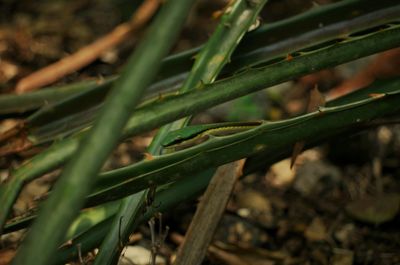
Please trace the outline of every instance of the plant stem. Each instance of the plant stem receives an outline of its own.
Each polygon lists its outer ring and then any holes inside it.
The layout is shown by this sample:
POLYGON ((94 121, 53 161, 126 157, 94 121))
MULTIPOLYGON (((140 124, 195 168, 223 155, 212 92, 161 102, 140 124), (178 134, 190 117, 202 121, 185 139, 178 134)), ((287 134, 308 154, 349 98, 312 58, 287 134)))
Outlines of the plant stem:
POLYGON ((83 140, 71 161, 67 165, 49 197, 19 250, 12 264, 31 264, 31 259, 35 256, 35 262, 42 265, 49 264, 55 251, 62 241, 68 228, 82 207, 86 196, 95 182, 96 176, 107 157, 119 140, 121 132, 139 100, 145 89, 156 75, 162 58, 166 55, 176 38, 193 1, 183 0, 174 0, 166 3, 149 29, 145 38, 130 58, 125 69, 105 103, 104 108, 94 126, 89 133, 83 140))

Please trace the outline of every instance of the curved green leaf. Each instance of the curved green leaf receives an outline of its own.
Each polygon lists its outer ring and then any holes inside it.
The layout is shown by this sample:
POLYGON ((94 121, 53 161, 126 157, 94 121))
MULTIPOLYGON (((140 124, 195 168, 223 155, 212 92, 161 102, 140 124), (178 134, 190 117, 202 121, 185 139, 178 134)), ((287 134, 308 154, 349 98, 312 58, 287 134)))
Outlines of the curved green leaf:
POLYGON ((193 1, 183 0, 167 1, 149 29, 144 39, 139 45, 129 60, 119 80, 115 83, 114 88, 106 100, 104 108, 94 126, 81 143, 73 158, 64 169, 51 194, 40 211, 38 217, 32 226, 14 259, 12 264, 31 264, 31 258, 35 255, 35 262, 39 264, 49 264, 57 248, 61 244, 67 230, 83 205, 86 196, 95 182, 95 177, 109 154, 117 143, 121 132, 139 100, 145 89, 156 75, 162 58, 166 55, 176 38, 193 1))
MULTIPOLYGON (((282 61, 266 67, 249 70, 239 75, 205 86, 200 89, 162 100, 153 104, 145 106, 136 110, 135 115, 130 120, 125 128, 124 137, 143 132, 172 121, 201 111, 213 106, 276 84, 325 68, 331 67, 381 51, 400 46, 400 25, 391 25, 385 29, 369 34, 337 43, 326 48, 294 57, 292 61, 282 61)), ((2 185, 2 193, 0 193, 0 204, 3 208, 0 212, 0 227, 3 227, 10 208, 20 189, 20 185, 37 177, 46 171, 53 169, 66 161, 77 147, 78 139, 67 139, 54 144, 48 155, 45 151, 41 156, 50 158, 51 154, 57 156, 59 160, 49 160, 43 161, 39 158, 35 158, 29 162, 28 166, 22 166, 13 173, 19 175, 18 180, 2 185), (41 164, 41 171, 30 172, 29 168, 36 168, 37 163, 41 164), (26 172, 21 174, 18 172, 26 172)), ((16 178, 12 175, 11 179, 16 178)))

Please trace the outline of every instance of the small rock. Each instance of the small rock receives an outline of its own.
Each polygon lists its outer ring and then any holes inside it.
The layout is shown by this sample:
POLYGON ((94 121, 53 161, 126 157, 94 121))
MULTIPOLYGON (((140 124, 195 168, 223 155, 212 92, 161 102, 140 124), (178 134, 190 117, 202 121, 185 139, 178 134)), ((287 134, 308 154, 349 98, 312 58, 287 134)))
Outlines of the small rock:
POLYGON ((306 229, 304 232, 305 237, 310 241, 322 241, 327 239, 327 230, 325 225, 320 218, 316 217, 318 218, 314 218, 311 223, 306 229))
POLYGON ((294 189, 300 193, 305 196, 312 194, 318 194, 326 189, 330 189, 332 185, 337 184, 340 180, 341 173, 336 167, 326 162, 322 161, 309 161, 302 165, 298 170, 296 175, 296 179, 294 183, 294 189))
POLYGON ((246 216, 246 217, 257 221, 267 227, 273 226, 275 219, 272 208, 270 200, 265 196, 261 193, 253 190, 248 190, 240 193, 237 196, 236 203, 237 201, 238 213, 242 216, 246 216))
POLYGON ((286 187, 292 183, 294 179, 295 173, 290 167, 290 159, 286 159, 272 165, 266 176, 266 179, 268 183, 271 187, 278 188, 282 188, 286 187))
POLYGON ((346 206, 346 210, 348 214, 357 220, 368 223, 377 225, 391 220, 397 215, 400 209, 400 194, 394 193, 389 193, 373 196, 365 196, 365 197, 350 203, 346 206))
MULTIPOLYGON (((139 246, 129 246, 121 253, 123 253, 120 258, 118 265, 129 265, 133 264, 140 265, 148 265, 151 259, 151 251, 143 247, 139 246)), ((156 256, 156 264, 166 264, 166 262, 164 258, 160 256, 156 256)))
POLYGON ((334 233, 334 237, 344 245, 348 245, 351 240, 352 236, 355 231, 355 225, 351 223, 347 224, 346 224, 337 229, 334 233))
POLYGON ((351 265, 353 264, 354 254, 352 251, 344 249, 334 249, 334 255, 332 256, 330 264, 333 265, 351 265))
POLYGON ((237 202, 238 208, 245 208, 253 210, 260 212, 270 212, 272 209, 271 204, 267 197, 266 197, 262 194, 259 192, 252 190, 247 190, 242 192, 237 195, 237 202))

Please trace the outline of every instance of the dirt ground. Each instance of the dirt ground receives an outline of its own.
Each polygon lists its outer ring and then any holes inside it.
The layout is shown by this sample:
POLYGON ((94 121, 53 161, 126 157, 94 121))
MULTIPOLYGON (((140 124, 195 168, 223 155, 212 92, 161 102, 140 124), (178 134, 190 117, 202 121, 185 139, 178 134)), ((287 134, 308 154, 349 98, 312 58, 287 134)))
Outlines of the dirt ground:
MULTIPOLYGON (((235 187, 204 264, 248 264, 263 265, 294 264, 373 265, 400 264, 400 232, 399 228, 400 186, 400 125, 384 124, 361 133, 344 137, 306 151, 298 157, 294 168, 290 170, 290 158, 241 179, 235 187)), ((107 33, 130 16, 134 8, 126 1, 87 0, 81 1, 23 1, 3 0, 0 4, 1 15, 0 22, 0 94, 13 93, 16 85, 21 78, 64 57, 107 33)), ((377 69, 382 62, 400 62, 400 51, 397 49, 331 69, 323 71, 277 86, 281 99, 279 104, 258 100, 252 96, 234 102, 242 111, 232 110, 232 103, 197 116, 194 122, 215 122, 228 119, 240 119, 237 113, 248 113, 248 117, 261 118, 284 118, 304 112, 311 89, 316 83, 324 94, 333 95, 344 88, 348 82, 355 82, 354 77, 371 70, 372 61, 377 69)), ((199 2, 194 9, 173 52, 181 51, 203 43, 212 32, 218 21, 212 18, 213 13, 226 5, 225 1, 208 0, 199 2)), ((57 84, 63 84, 92 78, 105 77, 118 73, 142 32, 105 53, 91 64, 62 78, 57 84)), ((160 252, 158 264, 170 264, 194 213, 197 200, 183 203, 174 210, 163 215, 162 222, 170 230, 160 252)), ((154 132, 126 140, 121 144, 106 163, 105 168, 109 169, 127 165, 139 161, 154 132)), ((314 3, 325 4, 331 1, 284 0, 269 2, 262 14, 263 24, 308 10, 314 3)), ((144 224, 134 235, 133 243, 124 252, 121 264, 147 264, 151 245, 149 228, 144 224)), ((35 198, 47 190, 58 171, 27 186, 13 210, 15 215, 22 214, 35 205, 35 198)), ((15 252, 21 233, 2 236, 0 244, 0 265, 7 264, 15 252)), ((0 158, 0 180, 10 171, 39 150, 31 151, 0 158)), ((90 264, 93 252, 82 258, 90 264)), ((260 92, 260 98, 268 98, 267 92, 260 92)))

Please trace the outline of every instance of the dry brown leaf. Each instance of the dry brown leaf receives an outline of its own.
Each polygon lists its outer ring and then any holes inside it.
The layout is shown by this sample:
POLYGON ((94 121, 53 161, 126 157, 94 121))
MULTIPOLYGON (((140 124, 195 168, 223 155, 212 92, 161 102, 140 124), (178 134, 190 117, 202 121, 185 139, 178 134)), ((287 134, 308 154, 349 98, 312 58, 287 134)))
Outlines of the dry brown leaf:
POLYGON ((374 60, 374 61, 352 78, 348 79, 340 85, 330 91, 328 98, 335 98, 371 84, 375 80, 381 78, 386 78, 400 75, 400 48, 396 48, 380 53, 374 60))
POLYGON ((16 251, 11 249, 2 249, 4 250, 0 250, 0 265, 7 265, 11 263, 11 261, 15 255, 16 253, 16 251))

